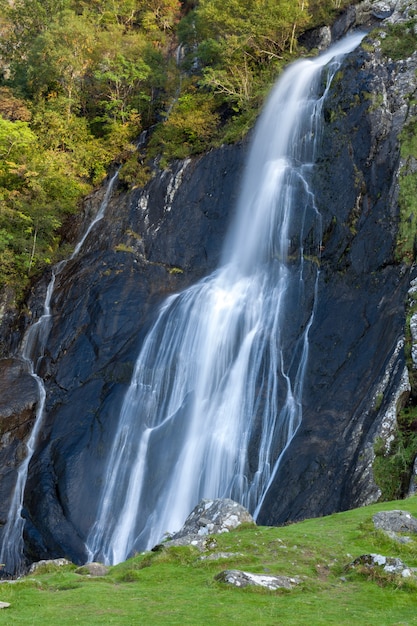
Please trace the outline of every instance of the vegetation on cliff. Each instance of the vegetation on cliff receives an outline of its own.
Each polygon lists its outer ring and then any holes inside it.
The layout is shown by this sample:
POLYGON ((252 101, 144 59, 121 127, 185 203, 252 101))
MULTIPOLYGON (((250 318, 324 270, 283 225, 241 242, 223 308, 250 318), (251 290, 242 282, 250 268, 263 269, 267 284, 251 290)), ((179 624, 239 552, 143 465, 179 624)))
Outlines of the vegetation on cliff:
POLYGON ((264 97, 283 65, 299 52, 296 39, 304 29, 331 21, 336 11, 349 3, 345 0, 249 1, 243 3, 232 0, 108 0, 101 2, 94 0, 0 0, 0 282, 22 293, 31 277, 57 258, 61 237, 61 226, 69 214, 77 212, 81 198, 104 179, 109 164, 116 160, 125 164, 120 177, 128 184, 142 184, 149 175, 149 159, 159 159, 162 167, 171 159, 199 152, 210 146, 240 138, 251 126, 264 97), (135 154, 135 143, 142 131, 151 128, 153 132, 147 152, 135 154))
MULTIPOLYGON (((375 457, 373 468, 375 480, 381 490, 381 500, 407 497, 411 479, 415 488, 415 479, 413 475, 417 453, 417 380, 415 364, 412 353, 415 339, 411 332, 411 320, 417 311, 416 293, 411 289, 406 307, 407 318, 405 325, 405 354, 411 390, 410 396, 406 406, 399 406, 397 412, 397 427, 392 440, 388 443, 382 439, 377 440, 374 447, 375 457)), ((399 192, 398 203, 399 213, 395 255, 396 261, 412 266, 415 262, 417 250, 417 174, 416 167, 417 145, 416 133, 417 127, 417 118, 415 97, 413 92, 409 98, 407 119, 399 134, 400 150, 399 192)), ((397 61, 408 58, 415 52, 417 44, 416 26, 417 24, 416 9, 410 9, 407 20, 397 24, 390 24, 382 33, 378 28, 374 33, 374 38, 388 62, 397 61)))
MULTIPOLYGON (((209 553, 202 554, 191 546, 144 553, 110 569, 107 575, 96 579, 77 571, 74 565, 54 566, 46 564, 37 571, 10 584, 0 585, 0 600, 11 604, 2 611, 5 623, 27 625, 40 622, 44 625, 103 624, 131 625, 136 624, 191 624, 218 625, 253 624, 265 626, 280 624, 291 626, 310 624, 317 626, 361 624, 376 624, 383 626, 415 623, 415 597, 417 585, 414 571, 407 577, 365 565, 353 568, 349 564, 362 555, 375 553, 400 559, 410 568, 417 567, 417 540, 413 534, 408 542, 400 543, 374 527, 372 517, 377 511, 398 509, 398 501, 371 506, 278 528, 262 527, 240 527, 235 531, 211 537, 209 553), (297 577, 301 583, 290 589, 271 591, 258 587, 236 588, 217 581, 215 577, 225 569, 238 569, 260 574, 297 577)), ((417 498, 410 498, 402 508, 417 516, 417 498)))

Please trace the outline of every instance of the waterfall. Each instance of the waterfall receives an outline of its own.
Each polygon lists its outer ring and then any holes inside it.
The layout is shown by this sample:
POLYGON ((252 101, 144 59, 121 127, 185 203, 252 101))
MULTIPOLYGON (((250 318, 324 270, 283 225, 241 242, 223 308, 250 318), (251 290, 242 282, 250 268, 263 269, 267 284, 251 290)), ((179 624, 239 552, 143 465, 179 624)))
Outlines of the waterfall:
POLYGON ((61 261, 52 268, 52 274, 47 288, 41 317, 29 327, 23 339, 21 349, 21 357, 27 364, 29 372, 36 382, 39 396, 34 424, 30 435, 26 443, 26 456, 18 468, 16 482, 12 496, 6 523, 2 531, 1 540, 0 561, 4 566, 4 571, 10 574, 19 574, 23 571, 24 565, 23 553, 24 543, 23 534, 25 522, 22 514, 24 495, 30 462, 36 449, 38 438, 44 422, 45 413, 46 391, 43 379, 38 373, 42 360, 45 355, 45 349, 53 321, 51 309, 51 302, 54 290, 56 278, 68 262, 76 257, 93 227, 104 216, 113 188, 118 176, 118 170, 109 181, 105 195, 97 213, 80 240, 69 258, 61 261))
POLYGON ((226 242, 220 269, 194 286, 166 300, 142 346, 120 414, 117 430, 108 458, 96 520, 85 543, 90 557, 112 564, 120 562, 135 552, 153 547, 166 533, 178 530, 200 498, 232 497, 256 515, 282 458, 302 419, 303 383, 308 360, 308 339, 315 312, 321 243, 321 221, 311 183, 316 150, 320 137, 322 105, 331 82, 345 55, 358 46, 364 34, 351 35, 315 59, 301 60, 287 69, 275 87, 258 124, 234 221, 226 242))
POLYGON ((89 225, 86 231, 80 240, 76 245, 72 254, 69 259, 70 260, 74 259, 78 254, 88 236, 93 228, 104 216, 111 196, 113 191, 114 186, 118 178, 119 174, 119 169, 113 175, 109 181, 107 187, 104 197, 101 203, 98 211, 96 215, 89 225))

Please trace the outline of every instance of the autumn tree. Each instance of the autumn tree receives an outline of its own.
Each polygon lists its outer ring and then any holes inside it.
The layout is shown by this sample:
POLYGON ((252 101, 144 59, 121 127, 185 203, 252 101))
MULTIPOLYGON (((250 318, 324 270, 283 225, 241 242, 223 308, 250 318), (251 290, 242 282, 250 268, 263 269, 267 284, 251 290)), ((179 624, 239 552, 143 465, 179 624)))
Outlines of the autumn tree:
POLYGON ((91 57, 95 42, 95 34, 92 25, 84 18, 71 11, 64 11, 59 14, 59 19, 52 24, 48 30, 37 37, 28 53, 27 66, 27 80, 26 89, 33 98, 50 97, 56 94, 63 94, 66 103, 65 107, 68 118, 74 110, 79 110, 81 104, 84 78, 91 62, 91 57))
POLYGON ((331 15, 350 0, 136 0, 0 0, 0 281, 22 288, 32 275, 59 256, 60 228, 67 215, 77 210, 79 199, 102 180, 110 163, 115 160, 125 164, 119 176, 128 184, 144 184, 157 162, 164 167, 172 158, 181 158, 242 136, 252 125, 266 93, 284 65, 294 57, 299 33, 308 26, 329 23, 331 15), (143 129, 152 129, 146 149, 136 152, 136 140, 143 129))
POLYGON ((30 129, 27 122, 3 120, 0 116, 0 278, 4 284, 12 282, 19 276, 22 287, 31 271, 51 260, 58 245, 57 230, 66 214, 75 210, 79 199, 88 190, 87 186, 68 174, 65 163, 56 158, 54 153, 43 151, 34 132, 30 129))
POLYGON ((193 27, 197 41, 197 55, 203 67, 203 84, 222 94, 232 105, 240 109, 250 106, 250 102, 258 96, 260 84, 264 82, 263 74, 270 68, 277 73, 279 67, 294 47, 296 34, 305 27, 309 20, 306 1, 281 0, 279 3, 274 0, 230 0, 226 3, 222 0, 200 0, 193 17, 193 27))

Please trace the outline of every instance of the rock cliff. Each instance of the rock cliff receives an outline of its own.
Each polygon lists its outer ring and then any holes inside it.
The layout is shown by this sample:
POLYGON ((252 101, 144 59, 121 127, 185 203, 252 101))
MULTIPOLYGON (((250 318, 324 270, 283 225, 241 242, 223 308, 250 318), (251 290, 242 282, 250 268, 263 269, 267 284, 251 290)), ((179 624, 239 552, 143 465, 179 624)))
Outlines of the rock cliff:
POLYGON ((325 123, 322 150, 318 160, 316 184, 318 206, 323 218, 323 246, 317 315, 311 337, 309 371, 307 377, 303 422, 282 463, 259 517, 258 522, 273 523, 324 514, 376 500, 381 495, 372 475, 373 445, 378 436, 389 439, 395 429, 396 411, 407 398, 409 388, 403 349, 406 299, 411 270, 396 259, 399 215, 398 202, 398 179, 401 166, 399 133, 409 117, 415 114, 411 103, 416 87, 417 55, 413 52, 408 59, 394 61, 381 51, 380 41, 385 33, 376 29, 363 43, 360 49, 349 57, 335 80, 325 106, 325 123))
MULTIPOLYGON (((409 388, 404 353, 405 301, 413 271, 396 256, 399 218, 400 131, 415 113, 412 102, 416 88, 417 52, 392 59, 381 45, 389 20, 407 18, 407 3, 391 3, 383 15, 375 16, 375 3, 368 2, 347 13, 332 33, 338 35, 360 22, 383 18, 357 51, 346 59, 331 88, 325 107, 325 121, 316 174, 316 204, 322 216, 323 244, 320 258, 310 258, 309 262, 320 264, 318 305, 310 335, 309 365, 305 389, 302 425, 287 450, 259 514, 258 523, 275 524, 350 508, 377 499, 380 492, 372 476, 373 445, 378 436, 389 438, 395 429, 396 409, 406 399, 409 388)), ((26 555, 29 560, 65 556, 80 564, 86 560, 84 541, 93 522, 104 463, 115 431, 117 418, 139 348, 156 309, 166 295, 185 288, 217 267, 224 235, 234 207, 247 147, 245 143, 215 150, 201 157, 174 164, 171 169, 156 176, 145 188, 128 193, 116 188, 104 217, 92 231, 81 250, 57 276, 51 305, 53 321, 40 370, 47 391, 45 423, 29 468, 24 504, 26 555)), ((27 314, 11 332, 9 324, 2 335, 8 358, 1 359, 0 524, 6 519, 16 469, 25 450, 21 448, 35 418, 36 385, 19 357, 19 342, 27 325, 41 314, 48 276, 33 288, 27 314)), ((85 205, 86 215, 97 209, 101 191, 85 205)))
MULTIPOLYGON (((222 242, 235 201, 245 150, 242 145, 222 148, 198 159, 178 163, 152 180, 146 188, 127 193, 115 190, 104 217, 92 231, 79 254, 57 275, 52 301, 53 322, 40 371, 47 389, 46 414, 36 452, 32 458, 25 496, 26 533, 29 559, 65 554, 77 562, 85 562, 84 539, 93 521, 104 463, 111 443, 124 394, 129 383, 137 353, 150 319, 166 295, 185 288, 215 268, 219 261, 222 242)), ((31 306, 35 316, 41 313, 44 294, 35 291, 31 306)), ((101 202, 99 194, 85 210, 90 214, 101 202)), ((2 501, 1 516, 7 516, 7 501, 2 501)))

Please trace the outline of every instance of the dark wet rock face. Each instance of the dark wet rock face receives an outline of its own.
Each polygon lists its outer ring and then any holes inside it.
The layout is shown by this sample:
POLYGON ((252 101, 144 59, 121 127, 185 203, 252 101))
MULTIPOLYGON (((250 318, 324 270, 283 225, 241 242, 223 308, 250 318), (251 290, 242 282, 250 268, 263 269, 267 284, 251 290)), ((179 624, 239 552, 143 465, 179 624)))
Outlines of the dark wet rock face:
POLYGON ((324 109, 326 123, 315 177, 317 205, 323 217, 323 239, 318 304, 310 336, 309 361, 305 391, 303 421, 281 464, 258 518, 258 523, 271 524, 325 514, 370 502, 380 495, 371 473, 374 439, 390 428, 395 417, 387 413, 390 400, 394 397, 400 402, 407 389, 402 341, 404 330, 404 306, 410 275, 395 259, 398 213, 397 173, 399 165, 398 133, 407 116, 409 95, 415 91, 416 55, 407 62, 390 63, 375 50, 371 52, 360 49, 347 59, 335 79, 324 109), (376 408, 377 389, 383 405, 376 408))
MULTIPOLYGON (((305 263, 320 263, 317 307, 310 332, 309 358, 304 393, 303 421, 283 459, 266 496, 257 521, 263 524, 274 524, 334 512, 374 500, 380 494, 371 474, 374 438, 392 429, 395 418, 390 410, 408 391, 402 342, 404 331, 404 304, 411 272, 395 260, 398 213, 399 134, 409 111, 408 97, 416 88, 417 55, 406 61, 390 62, 372 45, 352 53, 336 76, 325 105, 323 134, 315 179, 317 207, 322 216, 323 243, 320 258, 311 258, 305 263)), ((47 390, 45 422, 30 467, 24 503, 26 549, 29 560, 65 556, 82 565, 86 560, 84 541, 95 519, 105 466, 123 399, 141 343, 161 301, 169 294, 186 288, 216 268, 237 195, 246 151, 246 144, 214 150, 201 158, 175 164, 171 171, 160 174, 143 189, 113 195, 104 219, 97 224, 80 252, 57 277, 52 302, 53 323, 40 370, 47 390)), ((35 413, 37 396, 36 383, 19 360, 0 360, 0 523, 4 521, 17 466, 35 413)), ((41 314, 47 280, 43 279, 29 303, 34 319, 41 314)))
POLYGON ((96 225, 80 252, 57 277, 51 305, 54 319, 40 372, 47 387, 47 415, 38 449, 32 460, 25 500, 27 547, 30 560, 65 555, 79 563, 85 562, 84 539, 94 520, 104 467, 114 434, 123 397, 131 378, 135 360, 145 332, 159 305, 168 294, 184 289, 218 266, 223 240, 235 202, 245 153, 244 146, 224 147, 192 162, 180 162, 154 179, 147 187, 126 195, 114 195, 103 220, 96 225))
POLYGON ((36 415, 36 407, 38 399, 38 387, 35 380, 28 371, 26 364, 17 359, 8 359, 0 360, 0 524, 4 524, 7 518, 10 500, 16 479, 16 471, 26 455, 26 447, 25 443, 29 437, 36 415))

